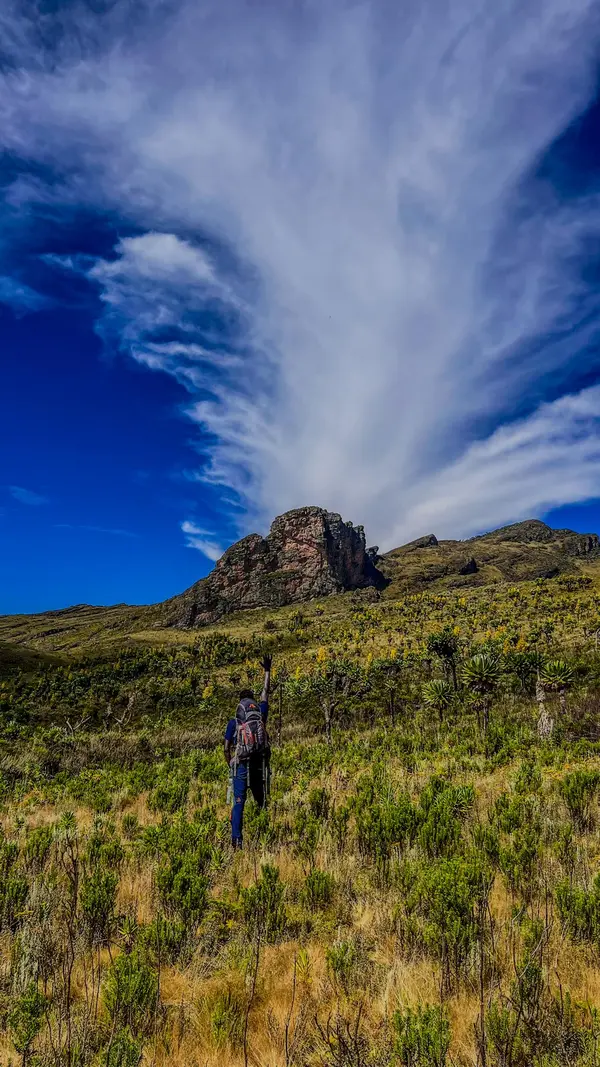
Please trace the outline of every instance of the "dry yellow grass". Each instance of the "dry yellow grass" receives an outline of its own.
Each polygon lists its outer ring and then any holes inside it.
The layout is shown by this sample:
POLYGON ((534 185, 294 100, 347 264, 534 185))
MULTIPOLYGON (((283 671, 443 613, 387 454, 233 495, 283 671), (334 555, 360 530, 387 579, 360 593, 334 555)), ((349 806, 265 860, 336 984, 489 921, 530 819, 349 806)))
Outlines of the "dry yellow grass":
MULTIPOLYGON (((274 863, 286 888, 290 913, 300 926, 292 926, 291 940, 262 947, 255 994, 249 1017, 249 1063, 257 1067, 285 1067, 285 1025, 293 1035, 301 1029, 303 1016, 324 1019, 342 1009, 351 1017, 360 1003, 365 1031, 372 1034, 397 1010, 440 1003, 440 966, 423 954, 401 953, 396 932, 397 886, 383 887, 349 840, 348 848, 340 854, 329 837, 312 858, 316 867, 334 876, 338 894, 336 910, 309 914, 299 895, 309 869, 286 842, 270 849, 252 848, 226 857, 226 863, 214 874, 210 897, 234 900, 238 887, 252 885, 263 863, 274 863), (335 940, 354 940, 364 947, 365 959, 353 977, 351 997, 333 981, 327 961, 327 951, 335 940), (301 957, 302 963, 294 991, 294 964, 301 957)), ((236 957, 230 946, 220 946, 210 955, 201 948, 183 962, 161 967, 160 990, 165 1025, 158 1039, 149 1038, 142 1063, 149 1067, 241 1067, 245 1060, 241 1049, 216 1036, 215 1021, 222 1000, 229 992, 243 1014, 250 990, 246 956, 236 957)), ((552 990, 568 990, 576 1002, 600 1006, 600 969, 591 951, 564 938, 549 895, 550 936, 544 960, 552 990)), ((485 997, 508 992, 515 977, 513 949, 520 946, 514 901, 501 874, 497 875, 490 896, 496 970, 485 997)), ((452 1032, 451 1056, 462 1067, 476 1067, 475 1024, 480 1010, 474 972, 445 1001, 452 1032)), ((116 910, 146 924, 154 918, 158 903, 154 886, 152 860, 128 858, 121 869, 116 910)), ((510 788, 518 768, 514 765, 480 775, 455 772, 454 782, 475 782, 477 815, 485 819, 500 793, 510 788)), ((412 774, 391 753, 386 770, 390 781, 416 798, 435 769, 443 772, 453 765, 448 752, 420 765, 412 774)), ((343 804, 354 791, 357 777, 338 767, 333 773, 316 775, 309 787, 325 786, 334 804, 343 804)), ((555 788, 565 772, 565 766, 544 768, 541 798, 546 815, 559 822, 567 815, 555 788)), ((158 823, 161 816, 149 810, 146 794, 139 794, 109 816, 119 825, 123 811, 135 815, 142 827, 158 823)), ((30 827, 52 824, 69 805, 31 804, 24 820, 30 827)), ((73 975, 73 1000, 80 1004, 88 994, 93 975, 78 962, 73 975)), ((538 877, 552 886, 560 873, 555 855, 547 848, 538 877)), ((591 871, 600 846, 600 840, 592 833, 579 842, 591 871)), ((218 783, 208 786, 205 794, 214 800, 220 818, 226 817, 225 789, 218 783)), ((83 836, 96 818, 89 808, 78 804, 74 811, 83 836)), ((12 1046, 5 1034, 0 1040, 0 1065, 8 1064, 12 1046)), ((118 948, 103 949, 98 960, 105 971, 118 948)), ((12 808, 8 820, 14 827, 18 808, 12 808)), ((542 894, 532 912, 545 910, 542 894)), ((600 768, 596 757, 587 761, 587 768, 600 768)))
POLYGON ((134 865, 128 865, 122 872, 119 884, 117 900, 118 910, 135 918, 139 924, 151 922, 155 912, 155 895, 153 887, 153 875, 152 868, 148 865, 141 867, 134 865))

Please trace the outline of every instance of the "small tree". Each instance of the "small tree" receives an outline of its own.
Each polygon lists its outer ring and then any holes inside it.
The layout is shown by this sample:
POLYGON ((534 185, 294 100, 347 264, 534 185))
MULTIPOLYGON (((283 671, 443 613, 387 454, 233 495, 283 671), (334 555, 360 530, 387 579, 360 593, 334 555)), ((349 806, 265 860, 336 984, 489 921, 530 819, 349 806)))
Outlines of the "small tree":
POLYGON ((554 660, 546 662, 540 673, 540 679, 544 688, 554 692, 558 692, 561 712, 566 715, 567 709, 567 692, 572 686, 574 679, 574 671, 572 667, 563 660, 554 660))
POLYGON ((500 670, 497 658, 489 653, 478 653, 470 658, 463 667, 463 679, 468 689, 480 699, 483 715, 483 726, 486 731, 489 723, 489 715, 492 699, 498 688, 500 679, 500 670))
POLYGON ((441 723, 444 717, 444 713, 449 709, 452 704, 453 698, 453 691, 448 682, 442 679, 435 679, 426 683, 423 687, 422 692, 422 696, 425 706, 437 712, 441 723))
POLYGON ((366 688, 362 671, 357 665, 342 659, 333 659, 323 663, 315 671, 304 680, 306 695, 314 697, 318 702, 322 710, 325 732, 328 743, 331 743, 333 722, 340 705, 351 698, 359 696, 366 688))
POLYGON ((554 728, 554 721, 548 712, 546 705, 546 692, 539 673, 538 672, 536 683, 536 699, 538 707, 538 713, 537 728, 539 737, 545 739, 551 736, 554 728))
POLYGON ((506 666, 517 682, 516 688, 521 694, 532 693, 536 677, 542 666, 542 657, 537 650, 510 651, 506 658, 506 666))
POLYGON ((458 687, 456 660, 459 647, 458 637, 451 626, 447 625, 441 631, 429 635, 427 642, 427 649, 429 653, 438 657, 449 670, 452 678, 454 690, 457 691, 458 687))
POLYGON ((379 690, 385 702, 392 728, 396 725, 396 719, 398 692, 400 687, 403 668, 403 664, 395 659, 378 659, 372 664, 370 672, 371 686, 375 691, 379 690))

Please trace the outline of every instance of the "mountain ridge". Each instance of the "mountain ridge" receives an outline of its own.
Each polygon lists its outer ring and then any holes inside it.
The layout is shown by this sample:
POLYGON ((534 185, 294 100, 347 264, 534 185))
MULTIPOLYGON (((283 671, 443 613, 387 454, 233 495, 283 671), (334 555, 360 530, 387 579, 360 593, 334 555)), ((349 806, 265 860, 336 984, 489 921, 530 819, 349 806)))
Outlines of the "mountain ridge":
POLYGON ((321 508, 301 508, 277 517, 271 526, 276 528, 274 543, 254 533, 231 546, 209 574, 179 594, 157 604, 136 606, 122 603, 110 606, 76 605, 30 615, 0 616, 0 640, 23 646, 65 653, 96 644, 156 635, 213 626, 234 616, 242 621, 245 612, 260 609, 269 612, 288 605, 345 595, 387 602, 420 592, 448 593, 501 583, 511 583, 576 574, 600 575, 600 539, 597 534, 554 529, 537 519, 525 520, 463 540, 439 539, 435 534, 427 534, 381 555, 376 547, 368 549, 363 526, 356 526, 321 508), (271 566, 258 575, 253 569, 257 562, 271 566), (222 586, 219 576, 225 571, 228 579, 222 586), (286 530, 294 535, 286 542, 286 530))
POLYGON ((439 540, 433 533, 387 553, 380 559, 379 564, 393 592, 398 595, 433 587, 446 590, 492 584, 501 581, 516 582, 576 573, 580 566, 600 559, 600 537, 594 533, 581 534, 571 530, 561 529, 556 530, 537 519, 528 519, 463 540, 439 540))

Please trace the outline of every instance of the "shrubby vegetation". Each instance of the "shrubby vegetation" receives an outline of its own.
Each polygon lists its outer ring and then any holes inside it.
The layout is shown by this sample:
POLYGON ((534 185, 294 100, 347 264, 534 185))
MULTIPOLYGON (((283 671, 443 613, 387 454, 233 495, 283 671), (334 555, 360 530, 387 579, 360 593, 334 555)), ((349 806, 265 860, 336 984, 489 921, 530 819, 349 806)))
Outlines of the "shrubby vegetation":
POLYGON ((58 663, 43 661, 7 672, 1 686, 0 793, 0 1063, 33 1067, 107 1067, 268 1064, 302 1067, 563 1067, 600 1067, 600 871, 597 845, 600 787, 600 600, 592 582, 570 578, 369 604, 352 597, 266 616, 253 612, 245 635, 239 628, 126 644, 58 663), (247 804, 245 851, 231 854, 220 738, 240 686, 257 683, 259 654, 266 648, 277 652, 270 729, 274 745, 272 797, 268 813, 247 804))

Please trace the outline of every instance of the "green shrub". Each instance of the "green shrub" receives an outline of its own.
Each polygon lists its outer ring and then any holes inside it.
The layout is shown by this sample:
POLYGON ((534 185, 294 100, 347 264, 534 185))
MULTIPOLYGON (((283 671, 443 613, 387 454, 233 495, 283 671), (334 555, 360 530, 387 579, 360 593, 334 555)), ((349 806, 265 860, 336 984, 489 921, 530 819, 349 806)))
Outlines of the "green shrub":
POLYGON ((505 845, 500 845, 499 856, 499 866, 506 878, 513 894, 520 894, 526 902, 530 899, 535 887, 535 880, 541 849, 541 841, 538 826, 531 825, 516 829, 511 840, 505 845))
POLYGON ((418 836, 419 845, 429 857, 434 858, 455 853, 460 843, 462 831, 462 822, 474 803, 474 791, 472 786, 449 786, 441 780, 435 778, 424 791, 420 800, 423 821, 418 836))
POLYGON ((244 839, 259 844, 266 848, 274 844, 277 837, 277 829, 270 811, 265 808, 260 808, 257 804, 253 803, 246 806, 244 816, 244 839))
POLYGON ((104 943, 108 941, 113 923, 117 890, 120 878, 116 872, 107 871, 99 867, 83 878, 80 894, 81 908, 89 940, 94 944, 104 943))
POLYGON ((486 1048, 492 1060, 494 1067, 503 1067, 505 1063, 511 1067, 529 1067, 530 1063, 528 1042, 526 1041, 520 1019, 509 1003, 504 1003, 498 1000, 493 1000, 487 1009, 485 1025, 486 1031, 485 1036, 486 1048))
POLYGON ((573 939, 587 941, 600 946, 600 873, 595 879, 589 890, 571 885, 567 880, 559 883, 556 889, 556 900, 558 912, 562 923, 566 931, 573 939))
POLYGON ((179 811, 186 806, 189 791, 190 778, 180 775, 173 775, 162 778, 148 796, 148 805, 151 810, 159 812, 172 813, 179 811))
POLYGON ((484 859, 479 853, 472 853, 460 858, 443 858, 433 862, 424 861, 407 863, 398 871, 402 899, 398 909, 400 939, 414 949, 424 950, 441 961, 443 983, 448 990, 467 967, 478 933, 476 908, 489 894, 492 878, 484 859))
POLYGON ((149 1030, 154 1012, 157 1006, 158 986, 158 979, 145 954, 140 948, 136 947, 129 953, 122 953, 114 960, 109 969, 104 984, 104 1003, 110 1018, 119 1027, 128 1029, 136 1036, 140 1036, 149 1030))
POLYGON ((372 777, 366 777, 360 781, 352 806, 355 814, 358 847, 361 854, 370 858, 381 872, 386 873, 394 850, 401 850, 409 845, 414 839, 421 817, 406 792, 396 796, 387 788, 382 795, 372 777))
POLYGON ((36 982, 31 982, 23 994, 18 998, 9 1012, 8 1025, 12 1040, 17 1052, 21 1053, 23 1065, 27 1062, 28 1055, 30 1048, 41 1029, 48 1003, 47 999, 38 988, 36 982))
POLYGON ((497 798, 493 809, 492 820, 496 827, 504 833, 510 834, 517 830, 528 828, 534 828, 541 837, 541 827, 539 811, 539 800, 533 795, 518 795, 505 792, 497 798))
POLYGON ((348 827, 351 813, 348 805, 332 806, 329 817, 328 830, 339 852, 344 850, 348 834, 348 827))
POLYGON ((348 994, 351 982, 360 963, 360 954, 358 946, 355 940, 351 939, 346 940, 342 939, 330 947, 326 954, 326 958, 328 969, 335 984, 340 986, 348 994))
POLYGON ((525 795, 531 793, 537 793, 541 790, 542 782, 542 776, 540 768, 534 758, 529 758, 521 762, 518 769, 514 785, 514 792, 518 795, 525 795))
POLYGON ((332 875, 322 870, 314 869, 309 874, 305 882, 302 892, 302 898, 305 904, 309 907, 318 909, 327 907, 331 902, 333 898, 335 889, 335 881, 332 875))
POLYGON ((29 892, 29 885, 25 875, 18 867, 19 851, 17 843, 7 841, 0 827, 0 930, 5 929, 14 931, 21 922, 23 910, 29 892))
POLYGON ((590 807, 600 785, 600 773, 595 771, 577 770, 563 777, 559 785, 559 791, 575 824, 580 830, 584 830, 590 826, 590 807))
POLYGON ((395 1032, 395 1051, 398 1062, 403 1067, 445 1067, 450 1047, 450 1026, 443 1008, 427 1005, 414 1010, 397 1011, 392 1018, 395 1032))
POLYGON ((53 830, 52 826, 46 825, 28 829, 24 850, 24 857, 26 861, 35 873, 39 873, 43 868, 49 855, 50 850, 53 838, 53 830))
POLYGON ((97 1067, 138 1067, 142 1059, 142 1043, 133 1036, 129 1030, 123 1029, 117 1032, 102 1053, 97 1067))
POLYGON ((287 916, 285 902, 285 887, 280 878, 278 867, 268 864, 262 864, 260 877, 252 886, 242 889, 241 898, 244 917, 250 936, 259 936, 263 941, 274 942, 280 939, 284 932, 287 924, 287 916))
POLYGON ((156 960, 175 962, 180 956, 188 940, 188 928, 185 922, 176 919, 174 920, 159 914, 148 925, 144 927, 141 936, 142 941, 151 951, 156 960))
POLYGON ((207 894, 210 882, 208 872, 217 858, 217 851, 213 843, 217 829, 217 820, 212 808, 204 808, 196 812, 192 820, 187 820, 180 812, 171 820, 164 818, 158 826, 147 827, 142 833, 139 843, 140 849, 157 857, 159 862, 155 874, 156 885, 162 905, 169 916, 190 924, 197 924, 205 911, 207 894))
POLYGON ((212 1007, 210 1017, 212 1038, 217 1048, 222 1048, 227 1045, 236 1048, 241 1045, 243 1036, 245 1012, 245 1005, 242 999, 230 989, 219 993, 212 1007))
POLYGON ((175 854, 163 859, 156 872, 156 884, 163 906, 168 913, 179 917, 183 922, 198 924, 205 910, 209 885, 209 878, 199 870, 198 858, 194 852, 175 854))
POLYGON ((322 822, 326 822, 329 816, 330 804, 330 797, 328 792, 325 788, 320 787, 311 789, 307 799, 309 813, 322 822))
POLYGON ((493 825, 485 825, 477 822, 473 827, 473 845, 491 865, 495 867, 499 864, 500 844, 500 840, 498 832, 493 825))
POLYGON ((135 839, 140 832, 140 826, 138 818, 134 813, 127 813, 123 815, 121 822, 122 831, 125 837, 130 841, 135 839))
POLYGON ((88 868, 93 868, 100 865, 108 869, 119 869, 125 854, 115 826, 111 821, 106 821, 96 818, 86 844, 84 859, 88 868))
POLYGON ((572 876, 574 872, 577 860, 577 846, 575 841, 573 827, 571 823, 568 823, 559 825, 556 835, 553 848, 561 864, 567 873, 572 876))
POLYGON ((310 865, 314 864, 316 849, 323 830, 323 825, 320 819, 306 807, 302 805, 296 813, 293 830, 294 849, 297 855, 307 861, 310 865))

